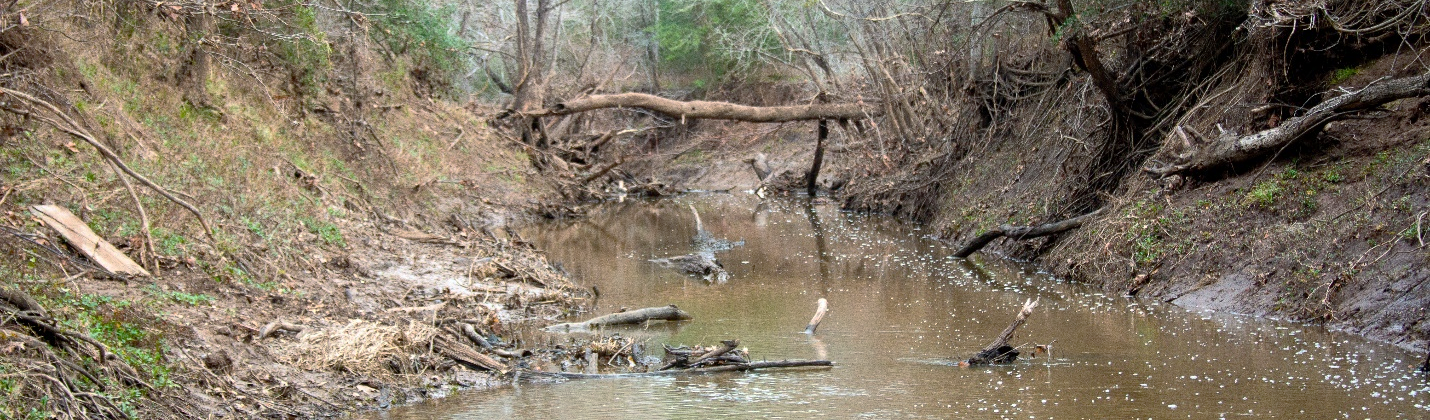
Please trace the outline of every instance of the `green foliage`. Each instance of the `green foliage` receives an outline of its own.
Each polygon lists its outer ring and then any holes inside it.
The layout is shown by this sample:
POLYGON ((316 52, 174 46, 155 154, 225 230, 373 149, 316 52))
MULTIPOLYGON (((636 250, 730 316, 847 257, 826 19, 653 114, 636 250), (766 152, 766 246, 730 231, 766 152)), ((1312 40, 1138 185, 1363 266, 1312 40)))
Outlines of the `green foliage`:
MULTIPOLYGON (((1165 219, 1161 217, 1164 207, 1154 199, 1143 199, 1134 203, 1128 211, 1128 217, 1135 222, 1126 230, 1126 238, 1131 246, 1132 256, 1136 263, 1145 265, 1154 263, 1164 255, 1166 247, 1163 232, 1165 219)), ((1184 214, 1178 216, 1184 218, 1184 214)))
POLYGON ((411 57, 413 65, 409 72, 414 79, 436 92, 450 91, 456 78, 464 72, 462 54, 466 43, 448 27, 455 9, 450 5, 435 7, 428 2, 413 0, 381 0, 375 6, 376 30, 371 31, 374 40, 382 44, 392 53, 400 56, 405 55, 411 57))
POLYGON ((305 226, 313 233, 318 235, 321 240, 326 244, 341 247, 347 247, 346 242, 344 237, 336 225, 326 221, 309 218, 299 218, 305 226))
MULTIPOLYGON (((165 343, 161 319, 146 311, 143 306, 109 296, 88 294, 75 294, 65 289, 50 289, 48 294, 36 294, 42 305, 54 309, 63 325, 78 331, 86 332, 89 336, 102 343, 137 371, 146 375, 148 382, 158 389, 176 387, 171 377, 172 369, 164 358, 165 343)), ((133 413, 135 406, 145 394, 144 390, 126 384, 104 383, 109 395, 115 397, 117 405, 129 412, 133 413)))
POLYGON ((1359 69, 1355 68, 1341 68, 1333 71, 1327 82, 1330 85, 1337 85, 1344 82, 1359 73, 1359 69))
MULTIPOLYGON (((780 50, 778 38, 769 30, 765 6, 758 0, 700 0, 692 1, 660 0, 658 5, 660 20, 652 29, 659 45, 661 60, 675 72, 701 75, 718 80, 735 71, 752 65, 755 61, 748 56, 750 52, 761 51, 778 54, 780 50)), ((696 78, 692 83, 701 88, 708 81, 696 78)))
POLYGON ((326 39, 326 35, 318 26, 315 12, 312 7, 296 0, 269 0, 265 6, 270 10, 285 10, 292 14, 280 21, 291 27, 285 28, 269 28, 280 32, 297 31, 299 36, 291 39, 273 39, 266 43, 268 48, 274 51, 287 68, 294 93, 303 96, 315 96, 322 92, 321 86, 331 68, 331 58, 332 51, 326 39))
POLYGON ((155 285, 151 284, 145 288, 145 291, 155 298, 163 300, 170 300, 175 302, 182 303, 192 306, 207 305, 213 302, 213 297, 205 294, 194 294, 176 291, 164 291, 160 289, 155 285))
POLYGON ((1281 196, 1284 190, 1279 180, 1275 179, 1271 179, 1257 184, 1245 195, 1244 202, 1249 206, 1253 206, 1265 208, 1270 208, 1275 204, 1277 199, 1281 196))

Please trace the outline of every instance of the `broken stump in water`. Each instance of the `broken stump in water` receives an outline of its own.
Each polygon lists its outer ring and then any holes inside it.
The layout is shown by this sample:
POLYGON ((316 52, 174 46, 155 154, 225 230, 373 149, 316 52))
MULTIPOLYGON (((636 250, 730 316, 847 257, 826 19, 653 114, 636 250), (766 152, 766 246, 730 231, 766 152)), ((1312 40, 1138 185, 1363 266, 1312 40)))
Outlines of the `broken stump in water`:
POLYGON ((728 280, 729 274, 715 256, 716 252, 727 251, 735 247, 744 245, 743 241, 732 242, 724 239, 716 238, 709 232, 703 229, 703 224, 698 213, 692 205, 690 209, 694 215, 696 224, 696 232, 692 239, 692 244, 696 250, 692 253, 673 257, 650 259, 649 261, 665 267, 674 269, 686 274, 698 276, 707 282, 718 283, 723 283, 728 280))
POLYGON ((713 253, 697 253, 673 257, 652 259, 649 261, 667 268, 671 268, 686 274, 698 276, 708 282, 723 283, 728 280, 729 274, 717 260, 713 257, 713 253))
POLYGON ((1009 341, 1018 327, 1022 325, 1038 304, 1038 299, 1031 299, 1026 301, 1013 322, 989 345, 975 355, 964 361, 960 362, 960 366, 973 366, 993 364, 1005 364, 1014 362, 1020 353, 1017 349, 1008 345, 1009 341))

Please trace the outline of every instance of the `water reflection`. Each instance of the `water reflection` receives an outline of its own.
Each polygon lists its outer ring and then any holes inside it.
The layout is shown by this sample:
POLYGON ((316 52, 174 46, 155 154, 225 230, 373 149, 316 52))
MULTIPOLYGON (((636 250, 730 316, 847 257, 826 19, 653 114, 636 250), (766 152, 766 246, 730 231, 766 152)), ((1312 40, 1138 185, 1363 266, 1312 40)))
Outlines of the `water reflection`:
POLYGON ((839 212, 834 206, 776 201, 761 203, 747 196, 714 195, 653 202, 634 201, 602 208, 587 219, 543 225, 525 233, 587 285, 598 285, 602 293, 597 311, 676 304, 697 318, 678 326, 622 331, 648 340, 648 346, 712 343, 738 337, 756 359, 827 358, 838 363, 833 370, 531 384, 458 396, 377 415, 384 418, 690 418, 699 417, 978 418, 1283 417, 1425 418, 1430 415, 1427 380, 1411 370, 1420 358, 1397 349, 1318 329, 1220 314, 1192 312, 1152 302, 1128 300, 1052 279, 1029 267, 998 260, 966 261, 947 257, 952 251, 922 238, 914 228, 883 218, 839 212), (646 262, 651 257, 689 252, 692 203, 713 235, 746 242, 722 256, 731 275, 729 283, 713 285, 646 262), (1024 299, 1034 297, 1043 302, 1011 344, 1056 342, 1050 356, 1023 360, 1011 366, 964 370, 952 364, 985 346, 1005 327, 1024 299), (820 297, 828 298, 832 310, 813 338, 800 333, 820 297))

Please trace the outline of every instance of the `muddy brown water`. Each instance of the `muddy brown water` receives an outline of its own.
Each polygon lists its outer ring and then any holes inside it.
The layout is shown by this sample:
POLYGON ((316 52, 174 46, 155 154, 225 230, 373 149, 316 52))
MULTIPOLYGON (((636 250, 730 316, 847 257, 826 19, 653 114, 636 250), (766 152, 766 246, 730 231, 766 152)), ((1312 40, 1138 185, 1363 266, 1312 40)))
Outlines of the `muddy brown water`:
POLYGON ((948 257, 954 250, 928 238, 916 227, 880 217, 840 212, 834 204, 808 206, 798 201, 758 200, 746 194, 715 194, 656 201, 630 201, 603 207, 584 219, 543 224, 525 232, 580 282, 601 289, 596 312, 674 304, 696 316, 692 322, 612 331, 649 340, 647 345, 711 344, 738 337, 754 358, 771 360, 827 358, 837 363, 833 369, 533 383, 455 395, 377 414, 375 418, 402 419, 706 418, 724 416, 742 418, 1430 418, 1430 379, 1412 370, 1422 355, 1311 326, 1234 315, 1198 312, 1156 302, 1100 294, 1095 290, 1054 279, 1031 266, 988 257, 965 261, 948 257), (746 244, 718 255, 732 276, 725 284, 710 284, 651 264, 647 259, 691 252, 694 219, 687 206, 694 205, 711 234, 746 244), (1006 326, 1024 298, 1041 298, 1041 305, 1011 343, 1053 343, 1051 356, 1020 360, 1011 366, 960 369, 955 362, 980 350, 1006 326), (821 296, 830 300, 831 313, 813 337, 800 333, 821 296))

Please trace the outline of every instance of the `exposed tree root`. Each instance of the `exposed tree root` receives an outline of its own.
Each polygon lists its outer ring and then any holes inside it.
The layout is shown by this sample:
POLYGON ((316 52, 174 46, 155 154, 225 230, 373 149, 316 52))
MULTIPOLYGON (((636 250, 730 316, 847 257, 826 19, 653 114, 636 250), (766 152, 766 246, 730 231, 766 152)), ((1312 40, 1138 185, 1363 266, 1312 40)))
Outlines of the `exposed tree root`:
MULTIPOLYGON (((1329 99, 1314 107, 1301 116, 1288 119, 1279 126, 1244 136, 1225 131, 1216 139, 1205 145, 1196 144, 1202 140, 1186 134, 1186 130, 1177 130, 1177 135, 1181 137, 1181 147, 1187 149, 1176 155, 1173 163, 1145 167, 1146 172, 1161 176, 1203 173, 1211 170, 1249 161, 1270 154, 1287 146, 1300 139, 1321 129, 1328 123, 1354 112, 1374 108, 1398 99, 1430 95, 1430 73, 1376 82, 1362 89, 1329 99)), ((1174 145, 1178 142, 1167 142, 1174 145)))
POLYGON ((1018 226, 1002 225, 975 238, 953 255, 959 258, 966 258, 984 247, 997 238, 1004 236, 1020 240, 1051 235, 1080 227, 1085 221, 1101 212, 1100 208, 1099 210, 1069 219, 1035 226, 1018 226))

